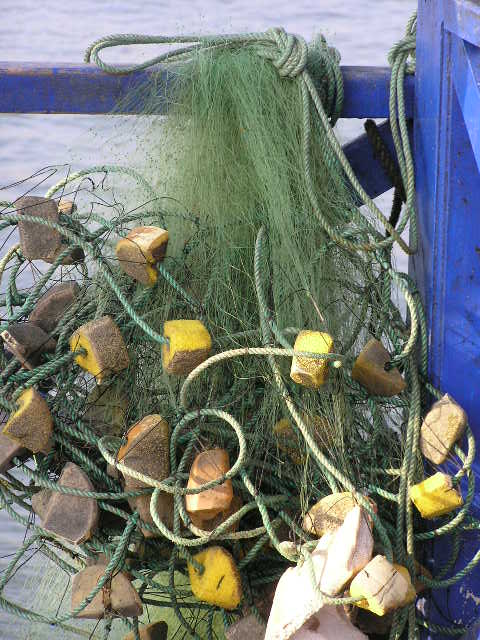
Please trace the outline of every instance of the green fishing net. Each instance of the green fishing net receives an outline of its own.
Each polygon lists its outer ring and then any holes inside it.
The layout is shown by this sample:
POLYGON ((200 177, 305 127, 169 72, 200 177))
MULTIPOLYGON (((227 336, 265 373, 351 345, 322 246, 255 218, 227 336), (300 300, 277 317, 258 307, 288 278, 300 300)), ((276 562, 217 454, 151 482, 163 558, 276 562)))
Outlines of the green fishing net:
MULTIPOLYGON (((31 637, 122 637, 130 631, 136 639, 149 620, 167 620, 170 637, 219 638, 242 614, 265 618, 264 602, 288 566, 307 557, 319 540, 302 526, 309 508, 331 492, 350 492, 372 520, 376 552, 404 566, 426 588, 449 587, 465 574, 445 577, 456 561, 457 546, 436 576, 417 575, 429 540, 473 525, 468 513, 474 490, 471 470, 475 444, 467 426, 466 447, 455 446, 456 483, 468 479, 462 508, 429 526, 413 509, 408 492, 426 474, 418 443, 422 418, 439 392, 428 384, 426 328, 419 295, 409 276, 395 270, 392 249, 415 252, 415 188, 403 99, 403 76, 414 69, 415 20, 411 19, 406 36, 392 52, 391 125, 405 200, 398 222, 391 222, 361 188, 332 129, 342 111, 343 91, 338 54, 320 37, 309 45, 277 28, 265 33, 215 37, 153 38, 114 35, 91 46, 86 57, 110 73, 125 73, 164 63, 131 91, 127 102, 144 116, 136 135, 135 161, 122 166, 97 166, 63 176, 45 196, 75 203, 53 223, 5 202, 0 227, 5 230, 23 221, 43 225, 41 233, 61 232, 64 251, 39 271, 16 245, 3 256, 2 330, 28 320, 40 297, 56 283, 76 280, 79 294, 51 333, 57 344, 53 352, 43 354, 32 370, 22 367, 20 360, 2 352, 1 401, 6 422, 22 393, 33 387, 43 395, 54 421, 51 448, 44 453, 18 455, 0 483, 2 509, 27 528, 26 539, 0 577, 0 607, 27 620, 31 637), (73 496, 76 491, 56 483, 67 461, 77 464, 89 477, 95 490, 79 494, 98 501, 100 524, 88 541, 75 546, 43 528, 30 503, 41 488, 73 496), (215 487, 230 479, 242 506, 210 532, 195 526, 185 508, 186 485, 195 455, 218 447, 228 451, 232 469, 208 486, 215 487), (120 331, 128 351, 129 366, 99 382, 79 366, 68 342, 80 325, 110 315, 120 331), (130 426, 150 414, 159 414, 170 424, 170 476, 161 481, 130 471, 116 456, 130 426), (202 574, 202 564, 194 555, 215 545, 228 550, 238 567, 242 602, 233 611, 198 600, 192 593, 188 567, 202 574), (169 230, 168 250, 151 288, 138 283, 124 272, 114 251, 118 240, 142 224, 169 230), (186 376, 170 375, 161 364, 166 320, 201 320, 213 340, 209 357, 186 376), (406 382, 406 390, 391 397, 373 396, 351 376, 355 358, 372 337, 382 342, 406 382), (143 617, 118 619, 108 606, 102 623, 74 619, 119 571, 128 571, 143 605, 143 617), (127 70, 103 64, 99 53, 106 47, 136 43, 177 44, 153 60, 127 70), (69 603, 72 576, 101 554, 106 567, 100 582, 72 614, 69 603), (298 354, 329 370, 325 383, 312 390, 289 377, 293 357, 298 354), (38 563, 33 601, 13 602, 8 592, 25 561, 38 563), (303 329, 326 333, 334 340, 330 353, 294 352, 295 338, 303 329), (140 521, 133 499, 151 494, 151 523, 140 521), (166 493, 174 496, 172 523, 158 514, 158 499, 166 493), (122 477, 142 478, 148 488, 127 492, 122 477), (33 286, 26 289, 19 284, 27 268, 35 268, 33 286), (81 249, 85 257, 65 266, 64 260, 81 249), (407 317, 393 300, 398 296, 405 302, 407 317), (403 239, 409 224, 410 244, 403 239)), ((390 622, 390 637, 400 637, 406 627, 412 639, 421 625, 434 629, 412 602, 397 610, 390 622)), ((357 610, 348 592, 323 597, 323 602, 357 610)))

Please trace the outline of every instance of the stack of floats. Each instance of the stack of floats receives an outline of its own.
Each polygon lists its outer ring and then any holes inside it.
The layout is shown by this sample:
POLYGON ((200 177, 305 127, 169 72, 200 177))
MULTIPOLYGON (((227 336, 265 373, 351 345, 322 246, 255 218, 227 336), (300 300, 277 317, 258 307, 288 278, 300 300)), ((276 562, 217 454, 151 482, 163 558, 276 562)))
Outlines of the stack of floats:
MULTIPOLYGON (((320 156, 302 175, 281 155, 291 183, 292 201, 312 204, 296 210, 291 248, 302 256, 304 233, 309 272, 300 285, 290 282, 294 259, 279 229, 292 220, 277 220, 253 198, 250 211, 261 212, 239 232, 238 245, 215 246, 222 220, 189 214, 189 230, 200 229, 199 256, 212 254, 212 271, 228 255, 228 282, 244 288, 238 292, 231 289, 232 311, 209 295, 223 283, 209 280, 197 293, 193 271, 208 272, 211 266, 188 261, 195 252, 189 237, 178 238, 157 223, 169 214, 141 207, 108 219, 58 195, 68 184, 94 173, 127 173, 145 187, 145 180, 130 169, 96 167, 67 177, 43 197, 24 196, 2 215, 2 228, 17 225, 21 240, 0 262, 1 273, 11 270, 2 304, 5 309, 0 401, 6 413, 0 444, 0 503, 9 515, 33 531, 8 565, 0 582, 0 606, 32 621, 70 630, 72 617, 104 621, 104 638, 110 635, 114 618, 125 622, 124 638, 164 640, 167 636, 263 640, 363 638, 370 634, 400 638, 407 623, 412 640, 421 625, 436 630, 415 606, 429 588, 447 588, 478 563, 480 555, 448 578, 458 556, 458 544, 434 577, 426 566, 428 540, 480 524, 468 515, 475 488, 471 467, 476 448, 464 410, 451 398, 430 386, 426 376, 427 343, 422 309, 415 284, 392 268, 391 247, 400 235, 386 220, 384 236, 356 208, 340 166, 342 156, 326 115, 319 125, 323 110, 299 53, 296 75, 278 81, 284 99, 278 114, 295 94, 315 103, 315 123, 305 135, 320 156), (71 575, 71 611, 55 615, 8 600, 3 591, 26 552, 39 544, 51 560, 71 575), (15 286, 23 265, 40 260, 48 267, 27 293, 15 286), (278 325, 283 290, 290 292, 292 317, 309 316, 302 326, 278 325), (277 289, 272 301, 264 289, 267 236, 277 289), (405 323, 390 297, 394 281, 408 304, 412 324, 405 323), (344 211, 337 221, 318 214, 313 189, 322 185, 322 212, 336 198, 329 215, 344 211), (347 321, 331 310, 344 291, 353 308, 347 321), (461 460, 457 474, 424 472, 454 458, 461 460), (305 285, 318 286, 318 296, 327 291, 322 309, 305 285), (148 621, 147 605, 156 605, 159 621, 148 621), (296 92, 297 79, 312 93, 296 92), (184 248, 170 256, 172 240, 184 248), (244 318, 233 315, 239 298, 244 318), (27 481, 15 477, 15 467, 27 475, 27 481), (194 395, 198 395, 198 408, 188 409, 194 395), (460 482, 469 482, 464 500, 460 482), (276 254, 275 240, 285 253, 276 254), (318 264, 334 269, 323 273, 318 264)), ((218 171, 223 185, 241 174, 212 160, 197 167, 201 178, 218 171)), ((242 61, 244 74, 271 83, 270 70, 251 55, 242 61)), ((398 47, 394 71, 400 79, 411 49, 398 47)), ((337 62, 323 43, 314 53, 332 70, 337 62)), ((414 211, 409 185, 403 229, 414 211)), ((240 40, 208 40, 215 50, 240 40)), ((267 155, 256 167, 262 181, 264 164, 274 160, 267 155)), ((264 56, 282 70, 287 60, 264 56)), ((227 57, 219 70, 238 64, 227 57)), ((258 143, 263 131, 248 131, 258 143)), ((261 154, 261 144, 247 146, 261 154)), ((248 137, 242 128, 236 141, 248 137)))
MULTIPOLYGON (((260 608, 269 613, 267 627, 263 626, 258 609, 226 627, 226 638, 304 639, 341 637, 364 638, 363 631, 381 633, 391 626, 393 612, 413 602, 426 587, 421 578, 429 575, 425 568, 417 564, 413 579, 405 566, 387 560, 374 541, 376 502, 368 497, 371 512, 360 506, 356 492, 337 492, 324 496, 305 513, 302 528, 315 539, 300 546, 287 540, 280 543, 286 557, 300 558, 298 565, 284 571, 274 590, 270 584, 260 608), (346 594, 346 605, 327 604, 329 598, 342 598, 346 594)), ((146 539, 161 537, 163 527, 172 528, 174 517, 173 493, 156 490, 153 498, 141 489, 160 486, 170 478, 171 429, 162 415, 146 415, 128 429, 114 457, 101 447, 108 464, 106 473, 120 481, 134 517, 127 520, 139 528, 146 539)), ((93 481, 79 465, 68 461, 51 488, 28 487, 32 506, 45 536, 78 546, 93 540, 99 528, 99 509, 93 481)), ((234 493, 229 452, 215 447, 194 456, 184 494, 184 514, 193 531, 207 536, 225 523, 224 531, 237 532, 241 522, 242 498, 234 493)), ((14 463, 33 456, 41 469, 56 456, 54 418, 49 408, 50 394, 36 387, 34 377, 14 391, 10 403, 5 393, 2 403, 13 406, 0 438, 0 470, 7 476, 14 463)), ((75 309, 81 286, 73 281, 56 284, 39 297, 26 321, 10 324, 1 334, 12 371, 32 370, 48 366, 49 355, 55 352, 59 323, 75 309)), ((138 618, 142 613, 142 602, 126 567, 111 574, 108 556, 89 553, 85 568, 73 576, 71 601, 72 617, 99 619, 111 616, 138 618), (108 598, 97 586, 108 584, 108 598)), ((102 399, 102 386, 130 366, 128 349, 117 323, 108 315, 93 319, 73 330, 68 340, 71 357, 66 358, 92 376, 98 385, 90 395, 102 399)), ((191 555, 187 565, 193 597, 225 611, 239 610, 244 597, 242 579, 234 557, 226 548, 212 542, 202 552, 191 555)), ((52 265, 62 252, 83 255, 77 247, 62 244, 61 234, 48 223, 58 224, 58 212, 66 203, 39 197, 24 197, 17 202, 20 245, 16 252, 27 260, 40 259, 52 265)), ((170 376, 188 376, 211 356, 212 338, 200 320, 175 319, 164 322, 163 369, 170 376)), ((168 232, 152 225, 135 228, 115 246, 119 266, 128 276, 146 287, 154 287, 158 277, 156 266, 167 254, 168 232)), ((436 466, 443 463, 467 429, 466 412, 447 394, 433 405, 423 420, 419 443, 423 455, 436 466)), ((324 357, 334 352, 334 338, 323 331, 302 330, 296 337, 289 376, 297 384, 319 390, 327 379, 332 362, 324 357)), ((379 340, 371 339, 355 360, 350 376, 373 396, 393 397, 403 392, 407 384, 396 367, 387 367, 391 357, 379 340)), ((432 519, 450 513, 464 504, 457 482, 440 472, 411 487, 410 498, 423 518, 432 519)), ((297 465, 305 462, 295 445, 290 421, 285 418, 273 425, 280 449, 297 465)), ((162 621, 138 628, 139 638, 166 638, 167 624, 162 621)), ((94 412, 106 408, 93 402, 94 412)))

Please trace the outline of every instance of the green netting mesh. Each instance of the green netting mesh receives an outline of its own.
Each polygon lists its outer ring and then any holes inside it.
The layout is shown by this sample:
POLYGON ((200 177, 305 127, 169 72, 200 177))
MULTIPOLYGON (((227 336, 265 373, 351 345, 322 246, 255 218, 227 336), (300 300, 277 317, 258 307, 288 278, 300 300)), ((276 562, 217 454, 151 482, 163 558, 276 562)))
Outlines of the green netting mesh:
MULTIPOLYGON (((113 621, 110 609, 101 625, 74 620, 68 605, 71 576, 102 552, 107 563, 103 579, 75 613, 79 613, 121 568, 130 572, 145 608, 142 621, 167 619, 170 637, 219 638, 242 611, 262 615, 257 606, 288 566, 313 549, 314 538, 301 527, 306 511, 323 496, 336 491, 350 491, 372 518, 377 552, 417 573, 415 558, 422 559, 425 541, 473 525, 467 516, 475 485, 470 468, 474 454, 473 436, 467 431, 466 454, 457 446, 457 482, 467 477, 464 507, 429 527, 413 511, 408 489, 425 475, 418 444, 421 420, 437 391, 428 384, 426 330, 420 299, 413 282, 392 265, 392 246, 397 243, 408 253, 415 251, 414 181, 402 93, 404 73, 413 70, 415 20, 410 21, 405 39, 392 51, 392 126, 405 201, 396 229, 366 195, 346 161, 332 128, 341 112, 343 96, 338 54, 319 37, 311 46, 278 30, 232 37, 145 38, 117 35, 91 46, 88 56, 110 73, 127 72, 103 64, 98 53, 106 46, 139 42, 183 45, 147 63, 172 63, 168 100, 164 94, 164 71, 133 91, 128 100, 141 103, 147 126, 134 159, 141 172, 115 166, 95 167, 63 178, 46 196, 75 200, 76 210, 61 215, 57 224, 33 217, 8 202, 2 210, 2 230, 26 220, 60 231, 67 246, 52 265, 37 274, 35 285, 26 291, 18 284, 29 262, 17 244, 0 262, 4 283, 2 328, 26 320, 42 294, 58 281, 76 279, 81 293, 51 334, 56 339, 56 352, 44 355, 32 371, 2 353, 2 404, 7 418, 23 390, 34 386, 43 393, 54 420, 52 451, 14 460, 17 469, 6 472, 0 484, 1 507, 28 529, 28 539, 2 574, 0 606, 32 622, 34 636, 78 633, 95 637, 121 637, 130 628, 138 638, 138 620, 113 621), (101 523, 91 539, 76 547, 43 529, 32 513, 31 498, 40 488, 69 493, 55 482, 67 461, 77 463, 88 475, 96 490, 86 495, 99 501, 101 523), (183 506, 189 470, 195 454, 214 447, 226 448, 233 468, 212 485, 230 479, 244 506, 211 533, 195 528, 183 506), (125 492, 121 480, 107 474, 107 464, 119 465, 116 455, 128 428, 148 414, 161 414, 171 426, 170 477, 160 482, 119 464, 122 474, 144 481, 149 488, 125 492), (68 340, 79 325, 110 314, 122 333, 131 360, 128 368, 99 384, 77 365, 68 340), (192 595, 186 562, 202 570, 191 556, 214 543, 231 551, 240 573, 243 593, 241 607, 230 612, 199 601, 192 595), (151 289, 133 281, 118 265, 114 245, 134 227, 147 224, 167 228, 170 237, 166 259, 158 265, 158 281, 151 289), (186 377, 171 376, 162 369, 163 324, 171 319, 199 319, 213 338, 211 357, 186 377), (356 356, 371 337, 381 340, 407 382, 407 390, 393 397, 372 396, 350 375, 356 356), (295 338, 302 329, 326 332, 334 338, 333 353, 309 356, 328 360, 327 382, 314 391, 292 381, 289 375, 295 338), (49 556, 39 564, 39 588, 31 601, 11 602, 8 587, 33 548, 49 556), (140 522, 127 500, 153 491, 150 510, 155 524, 140 522), (163 491, 174 495, 174 525, 160 518, 156 502, 163 491), (62 259, 81 247, 86 259, 72 266, 62 266, 62 259), (408 309, 408 323, 392 300, 392 291, 400 292, 408 309), (278 434, 274 425, 288 419, 288 436, 278 434), (410 222, 410 246, 400 236, 410 222), (168 118, 157 116, 168 101, 168 118)), ((408 620, 409 637, 414 638, 422 620, 413 603, 395 612, 390 637, 400 637, 408 620)), ((435 578, 418 577, 428 587, 446 587, 461 579, 477 562, 447 579, 459 549, 454 545, 451 559, 435 578)), ((323 598, 326 603, 353 605, 347 593, 323 598)))

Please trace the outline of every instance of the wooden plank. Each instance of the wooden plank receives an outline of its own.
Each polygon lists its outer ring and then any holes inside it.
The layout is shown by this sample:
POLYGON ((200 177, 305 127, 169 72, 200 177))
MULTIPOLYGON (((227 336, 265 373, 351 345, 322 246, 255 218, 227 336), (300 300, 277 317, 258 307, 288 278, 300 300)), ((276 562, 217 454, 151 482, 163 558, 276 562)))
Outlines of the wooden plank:
POLYGON ((447 30, 455 34, 461 38, 475 45, 480 46, 480 0, 443 0, 444 26, 447 30))
MULTIPOLYGON (((112 112, 134 87, 151 79, 153 71, 149 70, 130 75, 114 76, 106 74, 93 65, 83 64, 57 64, 0 62, 0 113, 93 114, 104 114, 112 112)), ((390 71, 388 67, 342 67, 345 84, 345 100, 342 118, 388 118, 388 102, 390 71)), ((167 96, 175 73, 171 70, 156 70, 159 94, 167 96)), ((413 113, 413 103, 414 81, 412 76, 406 79, 407 113, 410 117, 413 113)), ((133 114, 142 111, 142 105, 138 103, 125 105, 116 113, 133 114)), ((167 99, 159 101, 159 114, 166 113, 169 104, 167 99)))

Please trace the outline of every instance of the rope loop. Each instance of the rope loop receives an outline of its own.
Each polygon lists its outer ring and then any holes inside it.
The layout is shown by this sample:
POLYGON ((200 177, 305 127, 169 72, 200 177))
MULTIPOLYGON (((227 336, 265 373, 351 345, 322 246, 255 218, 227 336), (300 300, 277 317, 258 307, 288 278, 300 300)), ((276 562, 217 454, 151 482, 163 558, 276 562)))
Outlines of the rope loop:
POLYGON ((268 30, 267 32, 275 44, 278 51, 278 55, 274 57, 269 55, 264 56, 271 59, 272 64, 278 71, 280 77, 294 79, 300 75, 304 70, 307 62, 308 52, 308 47, 304 37, 288 34, 282 27, 277 27, 268 30))

